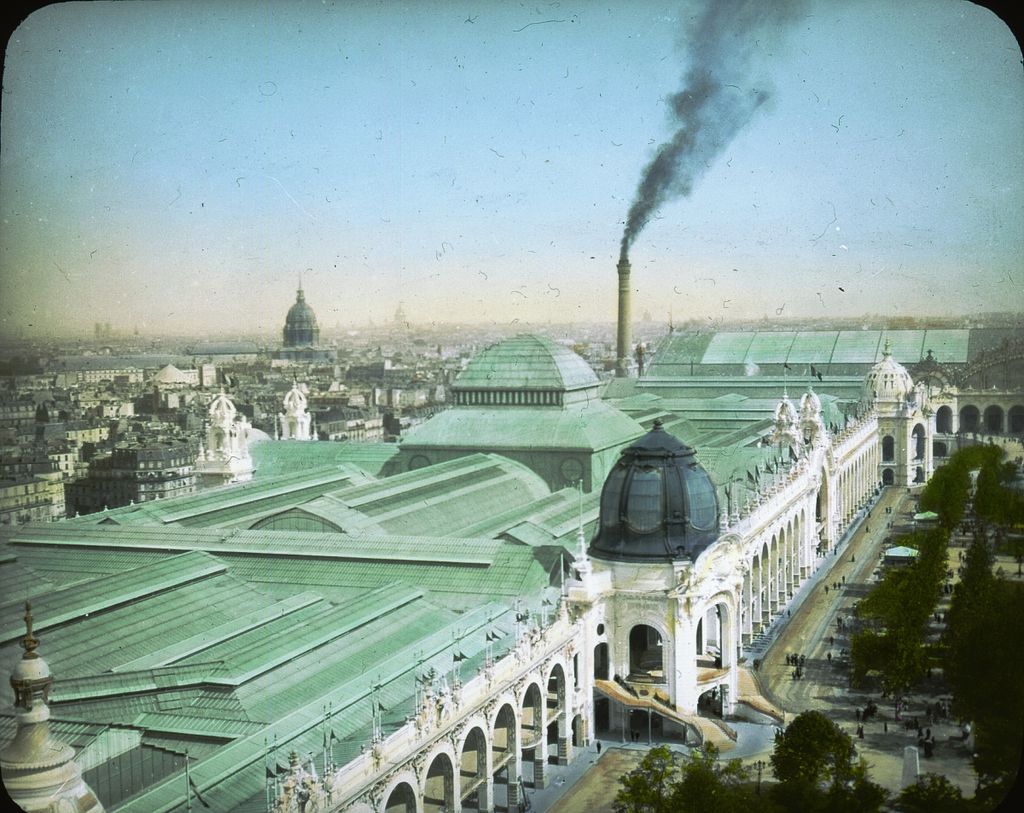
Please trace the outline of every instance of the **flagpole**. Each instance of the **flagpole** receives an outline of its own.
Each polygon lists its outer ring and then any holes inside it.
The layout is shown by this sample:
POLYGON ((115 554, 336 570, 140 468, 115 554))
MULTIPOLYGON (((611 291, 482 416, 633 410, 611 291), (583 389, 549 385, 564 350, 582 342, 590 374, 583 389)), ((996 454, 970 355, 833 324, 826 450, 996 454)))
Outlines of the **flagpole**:
POLYGON ((185 765, 186 787, 186 811, 192 811, 191 798, 191 784, 189 762, 189 755, 186 748, 185 755, 185 765))
POLYGON ((265 787, 265 800, 267 813, 270 813, 271 803, 271 790, 270 779, 271 773, 269 765, 269 743, 266 737, 264 739, 264 753, 265 775, 264 781, 265 787))

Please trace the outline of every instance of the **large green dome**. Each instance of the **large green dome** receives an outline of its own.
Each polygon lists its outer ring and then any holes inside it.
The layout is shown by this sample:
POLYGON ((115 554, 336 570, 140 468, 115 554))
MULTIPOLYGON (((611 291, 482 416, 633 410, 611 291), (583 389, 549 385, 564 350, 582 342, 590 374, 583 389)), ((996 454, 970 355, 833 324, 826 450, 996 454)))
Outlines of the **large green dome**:
POLYGON ((542 336, 523 334, 489 347, 474 357, 453 384, 453 390, 542 390, 564 392, 599 386, 599 380, 589 365, 571 349, 542 336))

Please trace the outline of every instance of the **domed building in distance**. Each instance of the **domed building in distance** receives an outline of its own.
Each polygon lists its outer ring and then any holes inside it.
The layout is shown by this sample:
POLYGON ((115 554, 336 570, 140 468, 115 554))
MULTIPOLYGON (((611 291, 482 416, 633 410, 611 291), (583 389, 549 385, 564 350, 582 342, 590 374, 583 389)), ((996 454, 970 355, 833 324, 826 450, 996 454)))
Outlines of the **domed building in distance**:
POLYGON ((284 364, 333 362, 336 358, 336 350, 320 347, 320 330, 316 315, 311 306, 306 301, 304 291, 300 281, 295 301, 288 310, 282 332, 283 346, 271 355, 276 367, 284 364))

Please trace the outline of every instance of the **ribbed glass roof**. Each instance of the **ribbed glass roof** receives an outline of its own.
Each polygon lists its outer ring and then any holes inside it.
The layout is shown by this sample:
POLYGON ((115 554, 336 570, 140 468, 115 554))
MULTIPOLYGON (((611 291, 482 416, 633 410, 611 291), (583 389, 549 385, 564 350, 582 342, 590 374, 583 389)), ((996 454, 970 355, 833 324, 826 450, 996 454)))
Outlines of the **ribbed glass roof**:
POLYGON ((756 333, 743 332, 745 333, 716 333, 707 348, 701 361, 704 364, 718 364, 741 363, 745 358, 756 333))
POLYGON ((523 334, 504 341, 486 349, 473 358, 456 380, 454 389, 571 390, 597 386, 599 382, 594 372, 586 362, 569 348, 541 336, 523 334))
POLYGON ((959 330, 928 330, 925 335, 923 351, 925 356, 930 349, 936 360, 943 363, 965 363, 968 358, 968 347, 971 331, 964 329, 959 330))
POLYGON ((832 361, 836 363, 855 363, 864 364, 873 363, 879 357, 880 349, 880 331, 840 331, 833 353, 832 361))
POLYGON ((786 331, 782 332, 757 332, 749 347, 744 361, 759 364, 779 364, 786 361, 791 347, 796 336, 795 332, 786 331))

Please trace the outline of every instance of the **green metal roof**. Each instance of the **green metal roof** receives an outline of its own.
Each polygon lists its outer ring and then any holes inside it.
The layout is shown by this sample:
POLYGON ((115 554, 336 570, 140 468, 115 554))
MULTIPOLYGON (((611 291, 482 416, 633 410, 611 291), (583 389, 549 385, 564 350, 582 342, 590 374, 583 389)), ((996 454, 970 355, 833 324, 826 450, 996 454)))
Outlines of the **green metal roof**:
POLYGON ((378 477, 386 462, 398 452, 398 445, 391 443, 310 441, 306 442, 287 440, 264 440, 251 446, 249 450, 255 466, 254 480, 258 482, 268 478, 291 474, 306 474, 318 468, 343 466, 343 470, 353 473, 357 470, 378 477))
POLYGON ((472 359, 453 385, 454 389, 547 390, 572 390, 596 386, 600 383, 594 372, 586 362, 569 348, 541 336, 522 334, 487 348, 472 359))
POLYGON ((626 444, 643 434, 643 427, 627 416, 604 402, 595 399, 587 403, 572 404, 560 409, 522 406, 511 409, 490 409, 482 407, 460 407, 447 410, 411 430, 402 441, 402 449, 412 449, 420 447, 489 450, 531 449, 597 451, 626 444))
MULTIPOLYGON (((275 477, 213 488, 197 494, 143 503, 79 517, 68 521, 83 525, 94 525, 109 519, 121 524, 137 524, 176 523, 206 527, 241 523, 246 519, 262 515, 278 507, 302 502, 347 484, 368 482, 373 479, 351 464, 346 464, 310 470, 306 469, 275 477)), ((334 445, 312 443, 298 444, 294 445, 334 445)))
POLYGON ((122 663, 115 671, 130 671, 169 665, 250 631, 264 628, 269 623, 279 619, 292 617, 298 611, 324 601, 318 594, 306 592, 259 608, 247 613, 242 613, 221 624, 206 627, 195 635, 149 652, 138 658, 122 663))
MULTIPOLYGON (((71 620, 110 608, 193 581, 207 578, 225 572, 226 567, 211 556, 198 551, 192 551, 123 573, 89 581, 51 594, 37 597, 33 607, 36 630, 43 630, 71 620)), ((21 621, 22 601, 17 600, 0 606, 0 643, 17 640, 24 635, 24 627, 21 621)))

